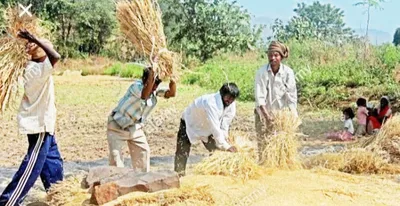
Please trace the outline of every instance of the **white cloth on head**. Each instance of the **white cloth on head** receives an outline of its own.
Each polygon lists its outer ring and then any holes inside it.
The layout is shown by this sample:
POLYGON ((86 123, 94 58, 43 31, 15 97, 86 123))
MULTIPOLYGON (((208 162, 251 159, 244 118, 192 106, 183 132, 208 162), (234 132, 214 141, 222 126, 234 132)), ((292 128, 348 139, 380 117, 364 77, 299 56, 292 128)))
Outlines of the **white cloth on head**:
POLYGON ((54 87, 54 83, 52 75, 53 67, 48 57, 42 62, 29 61, 23 75, 24 87, 25 91, 19 110, 18 116, 17 116, 19 127, 19 132, 22 134, 34 134, 47 132, 53 135, 55 131, 56 113, 54 87))
POLYGON ((211 134, 213 139, 215 139, 217 148, 222 150, 226 150, 230 148, 230 145, 227 141, 229 128, 232 121, 236 113, 236 103, 234 102, 225 109, 223 104, 221 95, 218 91, 217 93, 204 95, 195 99, 193 103, 185 109, 182 118, 186 124, 186 131, 191 144, 195 144, 199 139, 206 143, 211 134))

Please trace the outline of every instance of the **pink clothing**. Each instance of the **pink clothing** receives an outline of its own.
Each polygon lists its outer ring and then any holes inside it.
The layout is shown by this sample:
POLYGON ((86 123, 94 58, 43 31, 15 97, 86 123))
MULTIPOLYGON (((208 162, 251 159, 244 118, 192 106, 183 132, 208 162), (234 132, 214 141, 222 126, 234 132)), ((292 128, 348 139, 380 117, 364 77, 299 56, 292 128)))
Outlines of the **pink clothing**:
POLYGON ((358 106, 357 112, 357 116, 358 124, 361 125, 366 125, 367 121, 368 111, 366 107, 360 106, 359 108, 358 106))
POLYGON ((335 132, 327 133, 326 135, 328 139, 331 139, 335 141, 349 141, 354 140, 353 135, 353 134, 347 131, 343 134, 343 132, 335 132))

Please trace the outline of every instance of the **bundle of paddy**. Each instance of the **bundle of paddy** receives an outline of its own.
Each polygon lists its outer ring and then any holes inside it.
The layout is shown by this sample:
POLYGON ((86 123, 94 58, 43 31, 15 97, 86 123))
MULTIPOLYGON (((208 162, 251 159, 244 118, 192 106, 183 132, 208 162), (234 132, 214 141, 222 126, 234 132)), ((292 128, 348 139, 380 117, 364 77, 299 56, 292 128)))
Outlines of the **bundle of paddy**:
POLYGON ((366 141, 361 142, 361 146, 368 149, 373 150, 382 150, 387 152, 390 156, 391 161, 394 162, 399 162, 400 160, 400 115, 395 115, 386 122, 382 127, 378 133, 370 138, 365 140, 366 141))
POLYGON ((400 166, 396 165, 390 164, 382 156, 378 151, 372 151, 361 148, 352 148, 354 149, 345 150, 339 153, 327 153, 318 155, 305 160, 304 166, 308 168, 319 167, 328 169, 347 173, 356 174, 396 174, 400 173, 400 166))
POLYGON ((21 29, 26 29, 32 33, 37 35, 41 31, 38 19, 34 16, 22 15, 24 16, 19 17, 19 9, 8 8, 5 13, 6 25, 6 34, 0 37, 0 111, 3 112, 14 102, 18 89, 18 78, 22 76, 24 68, 29 58, 29 57, 25 51, 26 40, 17 37, 18 31, 21 29))
POLYGON ((74 176, 68 178, 63 181, 56 184, 51 187, 47 197, 48 204, 54 206, 68 206, 83 205, 83 203, 88 203, 91 195, 88 191, 87 189, 82 189, 81 187, 81 183, 82 177, 80 176, 74 176))
POLYGON ((105 204, 105 206, 109 205, 118 206, 143 205, 169 205, 182 203, 185 205, 214 205, 215 202, 208 186, 200 186, 196 187, 192 186, 187 186, 185 185, 178 189, 174 189, 152 193, 135 192, 124 196, 118 200, 113 201, 105 204))
POLYGON ((170 78, 176 80, 178 77, 177 72, 181 65, 181 60, 179 55, 167 49, 167 42, 163 28, 161 11, 158 3, 154 0, 148 0, 134 1, 122 0, 116 2, 117 18, 122 32, 126 37, 134 46, 137 52, 143 56, 148 57, 156 74, 162 79, 170 78), (158 61, 154 61, 157 57, 158 61))
POLYGON ((194 169, 197 174, 206 175, 215 175, 230 176, 241 179, 244 181, 250 179, 256 179, 260 177, 262 169, 256 162, 256 154, 254 148, 251 147, 249 141, 246 137, 242 136, 240 137, 232 138, 234 144, 238 150, 238 152, 234 153, 219 151, 214 152, 211 156, 206 158, 196 165, 194 169))
POLYGON ((280 111, 274 112, 274 121, 267 126, 266 124, 267 130, 272 131, 264 135, 264 141, 265 147, 262 153, 260 161, 262 164, 264 166, 272 168, 289 169, 297 169, 301 168, 301 164, 299 159, 298 150, 299 146, 298 135, 297 131, 301 123, 300 119, 291 112, 287 110, 280 111))

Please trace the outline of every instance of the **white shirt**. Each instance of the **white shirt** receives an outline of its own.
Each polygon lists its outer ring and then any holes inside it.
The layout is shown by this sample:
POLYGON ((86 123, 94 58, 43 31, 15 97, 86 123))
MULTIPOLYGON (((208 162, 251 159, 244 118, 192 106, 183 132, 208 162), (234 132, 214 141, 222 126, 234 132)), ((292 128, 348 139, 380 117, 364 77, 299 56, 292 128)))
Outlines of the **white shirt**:
POLYGON ((198 98, 188 107, 185 110, 182 117, 186 124, 186 131, 191 144, 193 144, 200 140, 207 142, 210 135, 215 139, 217 148, 222 150, 226 150, 231 147, 227 141, 229 127, 236 113, 236 103, 234 102, 230 105, 224 109, 221 95, 218 91, 218 93, 204 95, 198 98))
POLYGON ((348 130, 347 131, 351 133, 352 134, 354 134, 354 130, 353 123, 352 119, 349 119, 345 120, 344 124, 344 128, 348 130))
POLYGON ((288 107, 297 117, 297 92, 295 76, 293 70, 289 67, 285 65, 281 64, 279 71, 274 76, 272 69, 268 63, 258 70, 255 77, 255 99, 256 109, 260 106, 266 106, 268 111, 274 111, 283 109, 288 107))
POLYGON ((29 61, 23 75, 24 87, 25 91, 19 110, 18 116, 17 116, 19 127, 19 132, 22 134, 34 134, 46 132, 53 134, 55 130, 56 114, 54 88, 54 84, 52 76, 53 67, 49 59, 47 57, 44 61, 39 63, 37 62, 29 61))

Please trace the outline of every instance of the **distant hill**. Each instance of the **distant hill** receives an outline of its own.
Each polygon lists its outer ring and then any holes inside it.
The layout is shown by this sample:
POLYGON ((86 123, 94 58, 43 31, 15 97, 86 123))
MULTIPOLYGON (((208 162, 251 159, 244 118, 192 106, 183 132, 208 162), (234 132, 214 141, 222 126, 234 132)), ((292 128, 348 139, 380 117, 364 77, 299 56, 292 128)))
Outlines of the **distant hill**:
MULTIPOLYGON (((393 40, 393 34, 379 30, 373 29, 369 29, 369 34, 368 34, 371 44, 378 45, 386 43, 391 43, 393 40)), ((355 33, 358 35, 363 36, 365 35, 365 30, 361 29, 355 29, 355 33)))

